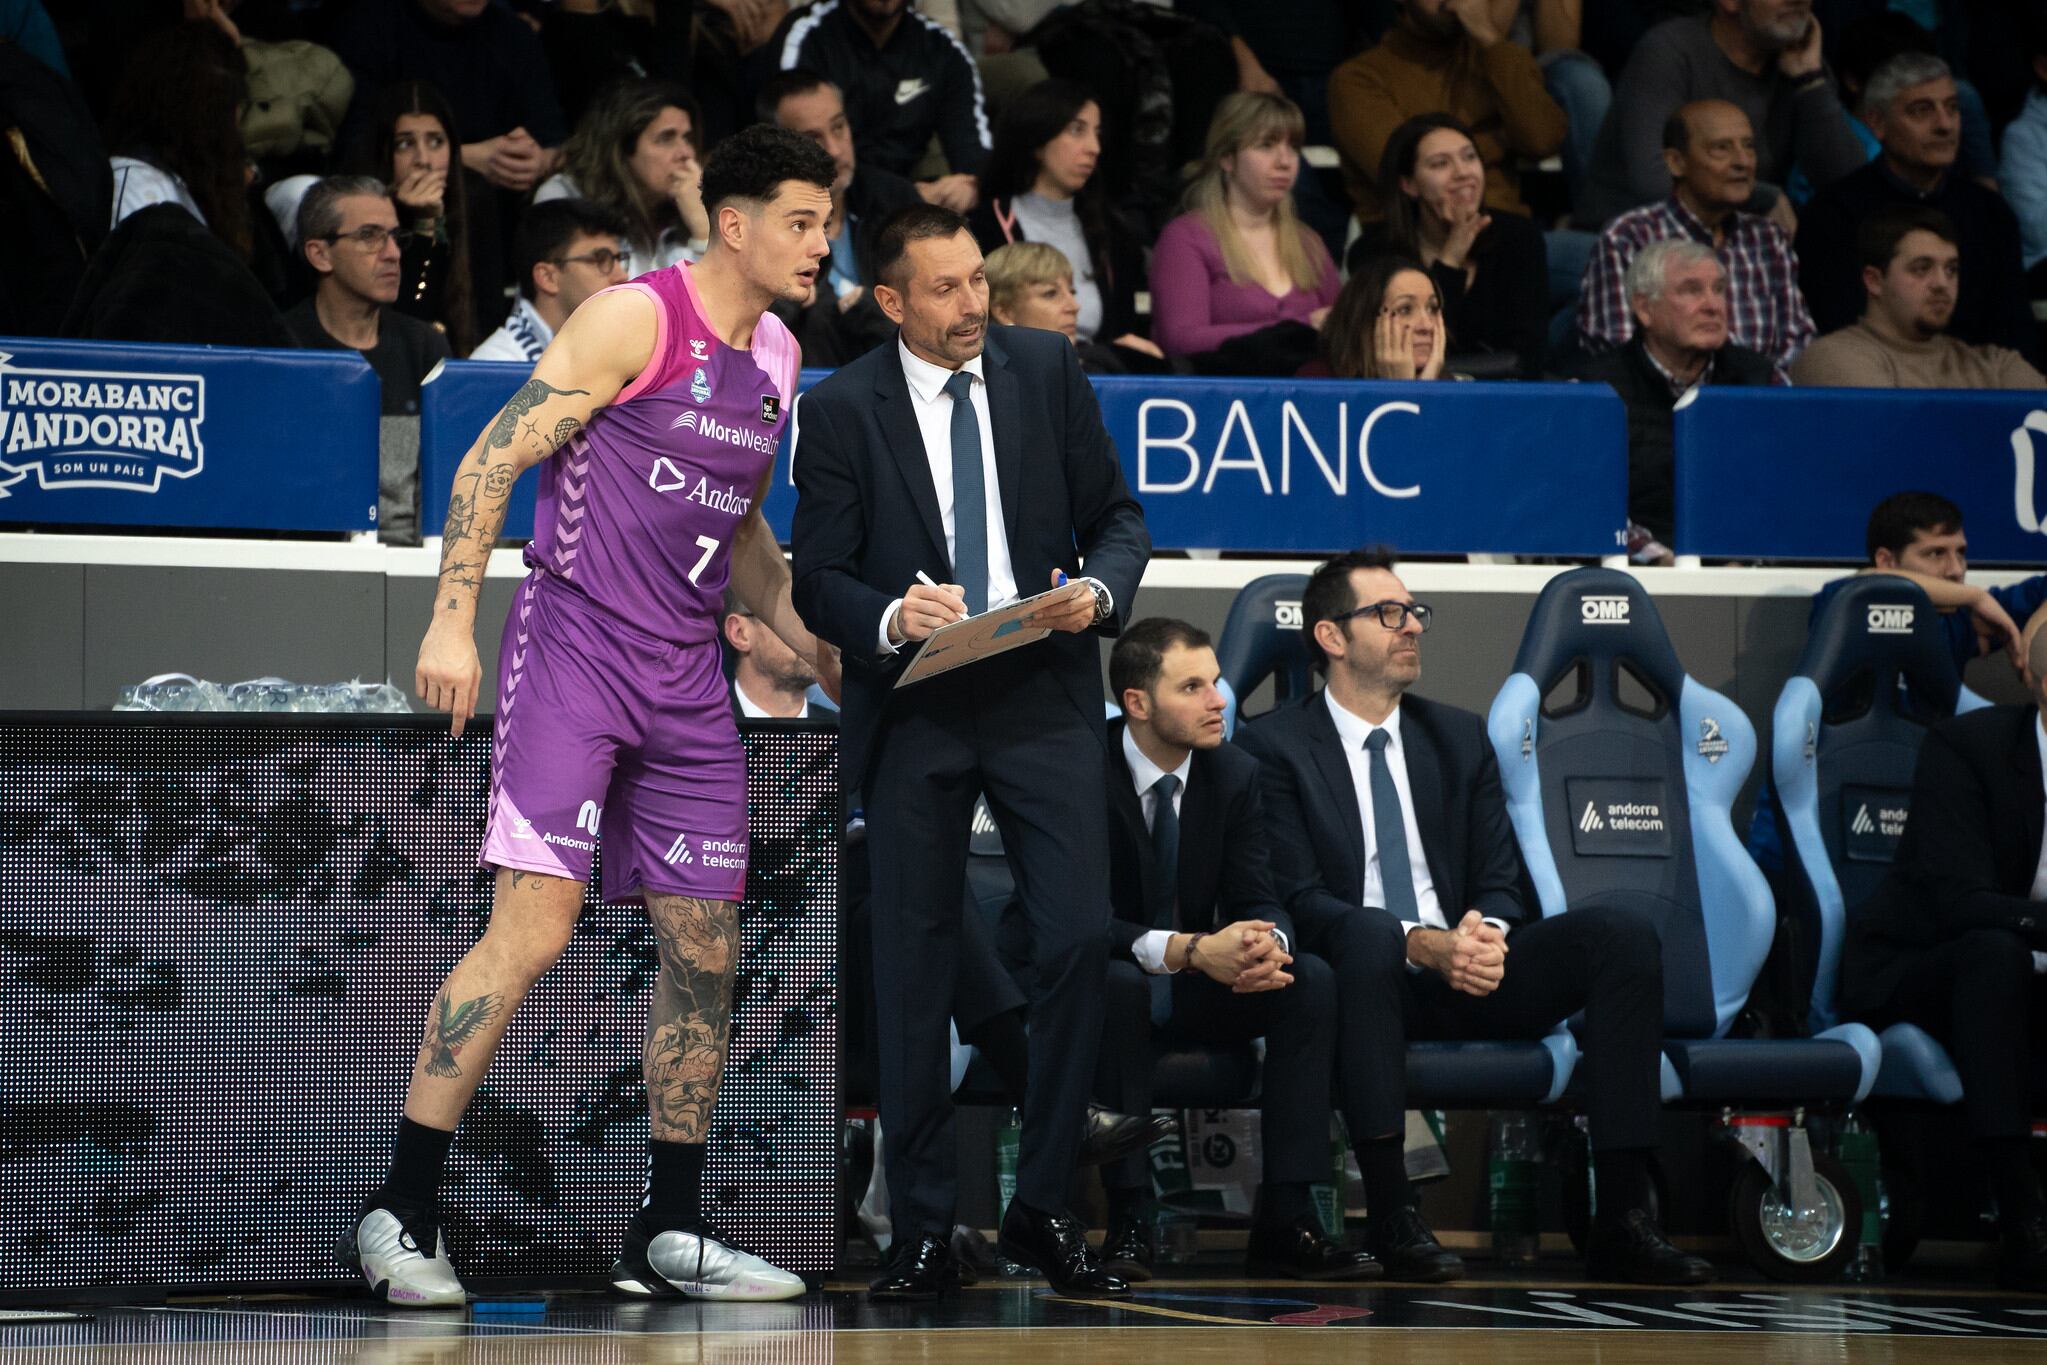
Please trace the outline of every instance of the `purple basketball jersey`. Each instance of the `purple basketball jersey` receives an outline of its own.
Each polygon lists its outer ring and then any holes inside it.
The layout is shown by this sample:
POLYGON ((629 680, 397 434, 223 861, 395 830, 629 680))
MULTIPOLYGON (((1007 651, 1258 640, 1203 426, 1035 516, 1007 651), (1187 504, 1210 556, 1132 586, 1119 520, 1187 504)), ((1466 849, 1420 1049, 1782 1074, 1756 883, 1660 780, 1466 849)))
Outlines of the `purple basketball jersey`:
POLYGON ((725 345, 708 325, 687 264, 677 264, 617 287, 645 292, 655 306, 656 340, 644 372, 541 467, 534 538, 525 552, 526 564, 656 638, 684 645, 715 639, 729 573, 731 542, 769 466, 797 384, 798 346, 784 325, 769 313, 760 316, 749 353, 725 345))

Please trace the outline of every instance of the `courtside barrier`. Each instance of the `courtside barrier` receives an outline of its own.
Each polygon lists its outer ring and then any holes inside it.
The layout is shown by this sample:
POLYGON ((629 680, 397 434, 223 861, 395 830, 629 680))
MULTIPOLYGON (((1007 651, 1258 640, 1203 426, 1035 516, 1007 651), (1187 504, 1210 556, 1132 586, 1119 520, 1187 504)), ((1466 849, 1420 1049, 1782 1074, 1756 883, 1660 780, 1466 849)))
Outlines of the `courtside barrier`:
POLYGON ((1963 509, 1972 561, 2035 564, 2047 556, 2040 512, 2047 490, 2036 489, 2036 457, 2047 456, 2047 395, 2024 391, 1704 388, 1675 414, 1675 544, 1678 553, 1716 558, 1861 560, 1865 554, 1865 526, 1872 507, 1889 494, 1910 489, 1938 492, 1963 509))
POLYGON ((376 528, 380 389, 373 371, 357 353, 82 342, 35 338, 0 338, 0 522, 299 532, 364 532, 376 528))

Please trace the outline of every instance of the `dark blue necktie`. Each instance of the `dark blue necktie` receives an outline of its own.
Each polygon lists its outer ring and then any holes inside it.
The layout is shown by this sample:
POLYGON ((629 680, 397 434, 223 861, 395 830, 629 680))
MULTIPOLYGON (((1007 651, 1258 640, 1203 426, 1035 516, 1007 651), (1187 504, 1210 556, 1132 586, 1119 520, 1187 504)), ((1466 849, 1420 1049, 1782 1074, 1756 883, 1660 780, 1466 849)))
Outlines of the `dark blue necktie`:
POLYGON ((1390 733, 1382 728, 1373 731, 1364 742, 1369 754, 1369 779, 1373 810, 1373 836, 1381 874, 1383 907, 1404 923, 1420 921, 1400 799, 1385 755, 1390 733))
POLYGON ((986 610, 988 573, 987 500, 978 420, 970 397, 973 377, 962 369, 948 379, 943 389, 952 399, 951 430, 954 526, 953 568, 955 578, 963 588, 967 612, 974 616, 986 610))
MULTIPOLYGON (((1172 800, 1180 785, 1180 778, 1170 773, 1160 776, 1151 789, 1156 801, 1150 830, 1156 877, 1154 885, 1153 926, 1155 930, 1173 931, 1177 929, 1177 864, 1180 839, 1179 815, 1172 800)), ((1149 977, 1151 996, 1151 1018, 1154 1025, 1163 1025, 1171 1016, 1171 975, 1156 974, 1149 977)))

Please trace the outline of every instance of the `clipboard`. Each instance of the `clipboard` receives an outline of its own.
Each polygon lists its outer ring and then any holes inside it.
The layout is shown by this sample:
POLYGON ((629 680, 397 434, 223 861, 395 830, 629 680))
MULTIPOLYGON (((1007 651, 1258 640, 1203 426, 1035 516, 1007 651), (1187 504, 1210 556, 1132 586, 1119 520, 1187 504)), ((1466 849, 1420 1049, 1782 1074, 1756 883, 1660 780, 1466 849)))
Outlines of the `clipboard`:
POLYGON ((943 626, 927 637, 894 686, 899 689, 1042 639, 1051 633, 1050 628, 1025 624, 1026 619, 1045 599, 1067 592, 1063 585, 943 626))

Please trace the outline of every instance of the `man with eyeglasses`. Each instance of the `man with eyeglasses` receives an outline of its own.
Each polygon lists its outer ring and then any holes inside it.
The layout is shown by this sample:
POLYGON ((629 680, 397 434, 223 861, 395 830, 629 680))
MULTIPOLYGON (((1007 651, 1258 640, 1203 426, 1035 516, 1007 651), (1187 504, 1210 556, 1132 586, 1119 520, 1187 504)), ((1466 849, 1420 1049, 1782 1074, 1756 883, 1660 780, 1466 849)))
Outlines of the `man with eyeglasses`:
POLYGON ((535 204, 521 219, 512 242, 518 294, 508 319, 469 354, 471 360, 536 363, 568 317, 592 294, 632 276, 634 261, 626 242, 627 226, 608 211, 588 200, 569 198, 535 204))
MULTIPOLYGON (((399 228, 396 209, 385 185, 372 177, 335 176, 316 181, 300 202, 296 221, 298 246, 320 280, 315 293, 284 315, 284 325, 302 348, 359 351, 379 377, 383 417, 418 417, 422 381, 451 351, 440 329, 392 308, 400 288, 402 251, 412 234, 399 228)), ((416 430, 399 432, 388 422, 380 442, 379 535, 386 541, 418 544, 418 438, 416 430)))
POLYGON ((1661 959, 1657 935, 1648 920, 1592 905, 1549 920, 1528 915, 1518 889, 1524 877, 1483 717, 1406 693, 1421 676, 1419 643, 1432 618, 1395 573, 1389 552, 1368 549, 1339 556, 1317 568, 1302 596, 1303 633, 1327 689, 1246 726, 1236 741, 1261 760, 1275 885, 1299 933, 1299 950, 1321 956, 1335 972, 1338 994, 1337 1095, 1357 1154, 1370 1214, 1365 1244, 1393 1280, 1444 1281, 1463 1274, 1461 1259, 1440 1245, 1416 1209, 1403 1158, 1406 1044, 1410 1041, 1537 1039, 1582 1010, 1597 1210, 1587 1265, 1594 1276, 1645 1283, 1695 1284, 1712 1278, 1711 1265, 1670 1245, 1652 1214, 1651 1160, 1660 1120, 1661 959))

